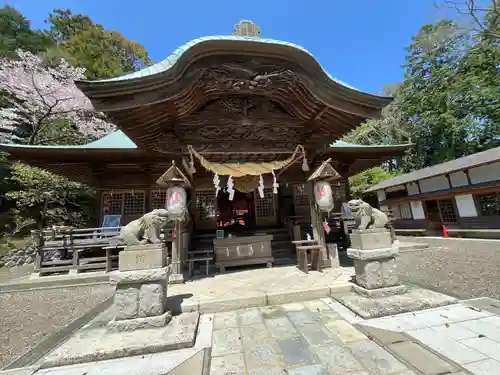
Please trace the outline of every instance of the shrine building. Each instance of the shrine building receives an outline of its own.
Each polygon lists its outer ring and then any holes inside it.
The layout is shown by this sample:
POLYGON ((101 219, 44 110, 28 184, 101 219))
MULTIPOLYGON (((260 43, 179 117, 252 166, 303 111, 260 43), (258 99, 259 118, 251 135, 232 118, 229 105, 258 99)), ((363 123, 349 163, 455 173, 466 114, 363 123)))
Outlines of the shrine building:
POLYGON ((235 27, 233 35, 203 37, 185 44, 162 62, 133 73, 111 79, 77 82, 78 86, 91 101, 97 111, 102 111, 119 130, 89 144, 78 146, 34 146, 11 144, 0 145, 0 149, 10 154, 11 158, 95 187, 100 194, 99 225, 106 215, 120 215, 120 224, 124 225, 151 210, 165 206, 166 188, 157 185, 158 178, 175 162, 191 182, 188 194, 194 231, 215 230, 220 223, 245 214, 245 224, 258 228, 277 226, 288 217, 307 217, 310 211, 307 178, 327 158, 341 177, 333 185, 336 211, 349 198, 348 177, 404 153, 410 145, 372 146, 348 144, 339 139, 366 120, 378 117, 391 98, 368 94, 355 89, 329 75, 308 51, 295 44, 261 37, 259 29, 251 21, 242 21, 235 27), (228 189, 229 180, 235 191, 230 200, 228 189))

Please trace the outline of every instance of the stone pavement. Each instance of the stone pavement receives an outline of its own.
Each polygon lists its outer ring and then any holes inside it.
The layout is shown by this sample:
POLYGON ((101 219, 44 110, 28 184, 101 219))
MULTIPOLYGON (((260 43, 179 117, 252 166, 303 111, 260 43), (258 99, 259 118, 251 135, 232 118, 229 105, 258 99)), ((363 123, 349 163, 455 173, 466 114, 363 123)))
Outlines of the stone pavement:
POLYGON ((175 311, 199 311, 203 313, 222 311, 235 310, 245 307, 256 307, 279 304, 317 298, 328 297, 333 293, 344 293, 350 291, 351 287, 349 281, 354 272, 352 267, 327 268, 320 272, 315 271, 305 274, 294 265, 288 266, 254 269, 217 274, 209 278, 204 278, 187 281, 183 284, 177 284, 169 285, 168 294, 172 304, 171 308, 175 311))
POLYGON ((242 309, 236 311, 209 313, 201 315, 195 344, 192 348, 125 358, 43 369, 32 367, 0 373, 0 375, 123 375, 207 375, 209 370, 211 375, 369 375, 373 374, 408 375, 429 375, 495 375, 500 374, 500 316, 500 302, 485 298, 466 301, 450 306, 370 320, 362 320, 330 297, 314 300, 277 305, 242 309))
POLYGON ((329 298, 286 304, 278 306, 268 306, 214 314, 210 375, 336 375, 358 375, 379 374, 408 375, 415 374, 399 361, 355 328, 342 317, 346 312, 340 304, 329 298))
POLYGON ((462 372, 478 375, 493 375, 500 374, 500 315, 500 302, 487 298, 480 298, 453 305, 410 313, 358 322, 357 327, 398 357, 411 362, 424 374, 432 375, 453 373, 463 370, 469 372, 462 372))

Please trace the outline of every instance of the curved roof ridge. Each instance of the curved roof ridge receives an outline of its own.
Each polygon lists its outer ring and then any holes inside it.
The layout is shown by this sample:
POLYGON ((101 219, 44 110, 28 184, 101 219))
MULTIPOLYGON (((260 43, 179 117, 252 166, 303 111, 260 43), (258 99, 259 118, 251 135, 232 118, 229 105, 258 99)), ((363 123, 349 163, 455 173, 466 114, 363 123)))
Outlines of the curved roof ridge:
POLYGON ((207 36, 194 39, 177 48, 174 52, 165 59, 153 65, 147 67, 135 72, 118 77, 110 78, 94 81, 92 82, 109 82, 140 78, 164 72, 168 70, 173 66, 183 53, 195 45, 209 41, 220 40, 264 43, 275 44, 291 47, 306 53, 314 59, 318 63, 325 74, 333 81, 348 88, 356 91, 363 92, 332 76, 316 59, 313 54, 303 47, 294 43, 269 38, 250 36, 220 35, 215 35, 213 36, 207 36))

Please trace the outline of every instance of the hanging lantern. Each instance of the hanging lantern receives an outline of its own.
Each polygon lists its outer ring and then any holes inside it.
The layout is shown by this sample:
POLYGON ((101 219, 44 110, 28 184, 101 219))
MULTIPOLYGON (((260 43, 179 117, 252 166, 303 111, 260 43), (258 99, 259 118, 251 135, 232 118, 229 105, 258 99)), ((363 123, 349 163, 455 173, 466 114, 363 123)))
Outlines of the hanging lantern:
POLYGON ((333 198, 332 189, 330 183, 326 181, 319 181, 314 184, 314 194, 316 202, 319 208, 323 212, 330 212, 334 207, 334 202, 333 198))
POLYGON ((185 216, 187 196, 185 191, 182 187, 178 186, 174 186, 167 190, 166 199, 166 208, 168 212, 169 218, 174 220, 177 219, 181 219, 185 216))

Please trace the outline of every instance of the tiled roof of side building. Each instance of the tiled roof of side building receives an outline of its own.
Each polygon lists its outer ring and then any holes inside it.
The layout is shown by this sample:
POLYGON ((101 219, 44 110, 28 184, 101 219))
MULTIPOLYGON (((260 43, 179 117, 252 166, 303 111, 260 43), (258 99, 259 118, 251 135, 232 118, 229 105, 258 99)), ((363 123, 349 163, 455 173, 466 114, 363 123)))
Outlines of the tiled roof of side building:
POLYGON ((418 170, 383 181, 368 189, 366 192, 370 192, 385 189, 391 187, 400 185, 445 174, 451 173, 491 163, 500 162, 500 147, 497 147, 484 151, 439 164, 418 170))

